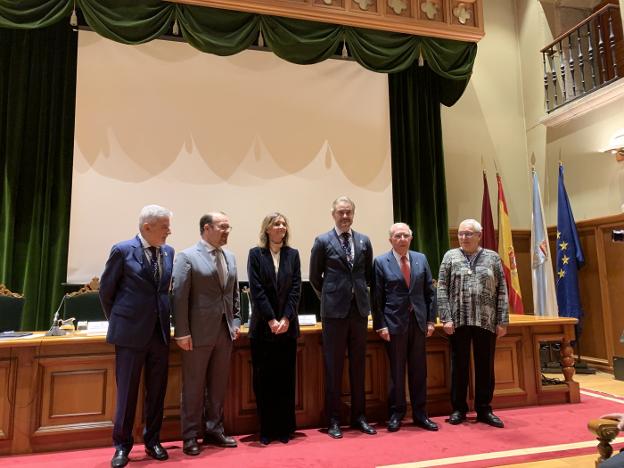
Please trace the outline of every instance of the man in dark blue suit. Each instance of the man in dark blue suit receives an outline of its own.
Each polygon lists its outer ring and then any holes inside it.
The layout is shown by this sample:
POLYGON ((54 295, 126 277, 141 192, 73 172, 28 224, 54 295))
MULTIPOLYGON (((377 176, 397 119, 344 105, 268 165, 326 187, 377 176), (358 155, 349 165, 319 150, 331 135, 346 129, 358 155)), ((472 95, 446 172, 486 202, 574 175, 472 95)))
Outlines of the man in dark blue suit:
POLYGON ((173 248, 164 244, 170 232, 170 219, 172 214, 168 209, 155 205, 148 205, 142 209, 139 218, 139 234, 132 239, 115 244, 112 248, 101 279, 99 293, 104 312, 109 322, 107 342, 115 345, 117 394, 113 436, 115 452, 110 464, 113 468, 122 467, 129 463, 128 455, 133 445, 132 434, 141 373, 144 369, 145 395, 144 411, 146 420, 143 435, 146 453, 156 460, 165 460, 169 457, 159 440, 163 416, 163 407, 167 383, 170 328, 170 313, 169 292, 174 254, 173 248))
POLYGON ((405 375, 406 364, 408 371, 408 384, 414 424, 432 431, 438 431, 438 425, 428 418, 426 410, 426 354, 425 341, 434 331, 435 312, 432 304, 433 300, 432 275, 426 257, 421 253, 409 250, 412 239, 412 231, 406 223, 395 223, 390 228, 390 242, 392 250, 376 258, 374 262, 373 315, 375 329, 386 344, 390 367, 389 412, 388 431, 394 432, 399 430, 402 419, 406 414, 405 375))
POLYGON ((355 209, 354 203, 347 197, 336 198, 332 205, 332 213, 335 223, 335 227, 315 239, 310 258, 310 282, 321 301, 322 337, 325 366, 325 406, 328 419, 328 435, 333 438, 342 438, 340 423, 341 389, 342 377, 346 348, 349 354, 349 374, 351 397, 351 425, 370 435, 376 434, 375 429, 368 424, 365 417, 365 358, 368 316, 370 309, 368 288, 372 281, 372 263, 373 255, 371 243, 367 236, 351 230, 355 209))

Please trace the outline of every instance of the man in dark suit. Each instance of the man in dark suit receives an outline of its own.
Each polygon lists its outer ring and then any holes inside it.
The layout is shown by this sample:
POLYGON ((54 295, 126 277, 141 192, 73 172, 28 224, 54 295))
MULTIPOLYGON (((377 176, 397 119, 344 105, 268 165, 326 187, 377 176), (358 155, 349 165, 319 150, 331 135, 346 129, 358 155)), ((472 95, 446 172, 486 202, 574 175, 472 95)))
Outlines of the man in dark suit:
POLYGON ((233 341, 238 338, 240 323, 240 305, 236 263, 232 253, 221 248, 226 245, 231 227, 228 217, 224 213, 216 212, 202 216, 199 223, 201 239, 197 244, 179 253, 174 264, 173 279, 173 313, 176 343, 182 350, 182 382, 181 421, 184 454, 194 456, 201 452, 196 438, 203 436, 203 443, 213 443, 223 447, 237 447, 236 440, 224 434, 223 421, 224 400, 227 387, 233 341), (204 421, 202 428, 202 414, 204 421))
POLYGON ((170 232, 170 219, 172 214, 168 209, 155 205, 148 205, 142 209, 139 218, 139 234, 134 238, 114 245, 101 277, 99 295, 105 315, 109 322, 107 342, 115 345, 117 394, 113 436, 115 453, 111 461, 111 467, 124 467, 128 462, 128 455, 133 445, 132 433, 141 374, 143 368, 146 394, 144 403, 145 423, 143 438, 146 454, 158 460, 166 460, 168 455, 159 440, 167 382, 170 328, 169 290, 174 254, 173 248, 164 244, 170 232))
POLYGON ((333 438, 342 438, 340 423, 341 390, 342 376, 346 348, 349 354, 349 374, 351 397, 351 425, 370 435, 376 434, 376 430, 367 423, 365 416, 365 357, 368 317, 370 306, 368 288, 372 280, 372 248, 369 237, 351 230, 355 209, 354 203, 347 197, 336 198, 332 205, 332 215, 336 225, 329 232, 319 235, 315 240, 311 251, 309 280, 321 301, 321 310, 323 349, 325 365, 325 406, 328 419, 328 435, 333 438))
POLYGON ((435 310, 432 306, 433 299, 432 276, 426 257, 421 253, 409 250, 412 239, 412 231, 406 223, 396 223, 391 226, 389 239, 392 250, 376 258, 374 262, 373 315, 375 329, 386 344, 390 367, 389 414, 388 431, 393 432, 398 431, 406 412, 405 379, 405 369, 407 364, 408 374, 408 384, 414 424, 432 431, 438 431, 438 425, 428 418, 426 410, 426 352, 425 341, 434 331, 435 310))

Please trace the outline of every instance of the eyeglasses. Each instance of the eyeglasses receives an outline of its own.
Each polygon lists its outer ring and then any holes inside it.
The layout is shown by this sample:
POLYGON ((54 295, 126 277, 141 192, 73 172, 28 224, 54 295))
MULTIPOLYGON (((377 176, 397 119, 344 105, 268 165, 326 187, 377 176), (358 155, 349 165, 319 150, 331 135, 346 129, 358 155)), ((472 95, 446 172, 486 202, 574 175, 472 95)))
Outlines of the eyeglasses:
POLYGON ((460 237, 471 238, 477 234, 477 233, 469 231, 462 231, 458 232, 458 237, 460 237))
POLYGON ((392 238, 397 239, 408 239, 412 237, 412 235, 408 233, 396 233, 398 234, 393 234, 392 238))
POLYGON ((214 225, 216 224, 212 224, 210 225, 214 227, 213 228, 220 230, 220 231, 228 233, 232 231, 232 226, 226 224, 214 225))

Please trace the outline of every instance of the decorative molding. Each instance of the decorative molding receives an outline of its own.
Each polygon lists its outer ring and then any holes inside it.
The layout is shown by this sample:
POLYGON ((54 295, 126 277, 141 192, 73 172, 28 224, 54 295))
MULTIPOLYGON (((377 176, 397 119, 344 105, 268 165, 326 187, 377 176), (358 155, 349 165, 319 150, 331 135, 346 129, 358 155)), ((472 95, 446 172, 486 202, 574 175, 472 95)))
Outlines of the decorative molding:
POLYGON ((320 0, 311 1, 291 0, 167 0, 173 3, 189 4, 231 10, 240 11, 364 28, 404 33, 413 35, 451 39, 472 42, 477 42, 484 36, 483 11, 483 0, 419 0, 413 4, 406 0, 352 0, 348 1, 320 0), (457 10, 457 14, 450 13, 457 10))
POLYGON ((72 297, 84 294, 84 293, 95 292, 99 291, 99 287, 100 283, 99 278, 93 277, 90 282, 86 284, 77 291, 67 294, 67 297, 72 297))
POLYGON ((592 111, 624 98, 624 78, 620 79, 600 89, 567 104, 545 116, 540 119, 540 123, 548 127, 556 127, 588 113, 592 111))
POLYGON ((0 296, 5 296, 17 298, 23 298, 23 295, 10 291, 4 284, 0 283, 0 296))

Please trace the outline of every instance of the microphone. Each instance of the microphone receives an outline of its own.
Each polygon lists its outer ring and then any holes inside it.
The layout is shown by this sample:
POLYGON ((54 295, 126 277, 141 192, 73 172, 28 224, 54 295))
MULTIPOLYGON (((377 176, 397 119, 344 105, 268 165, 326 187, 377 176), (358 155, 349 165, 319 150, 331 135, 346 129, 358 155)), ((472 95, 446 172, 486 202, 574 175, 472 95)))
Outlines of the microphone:
POLYGON ((66 331, 61 329, 59 325, 62 323, 62 320, 59 320, 59 314, 62 306, 63 306, 66 296, 64 294, 54 315, 52 320, 52 324, 45 336, 62 336, 66 334, 66 331))

